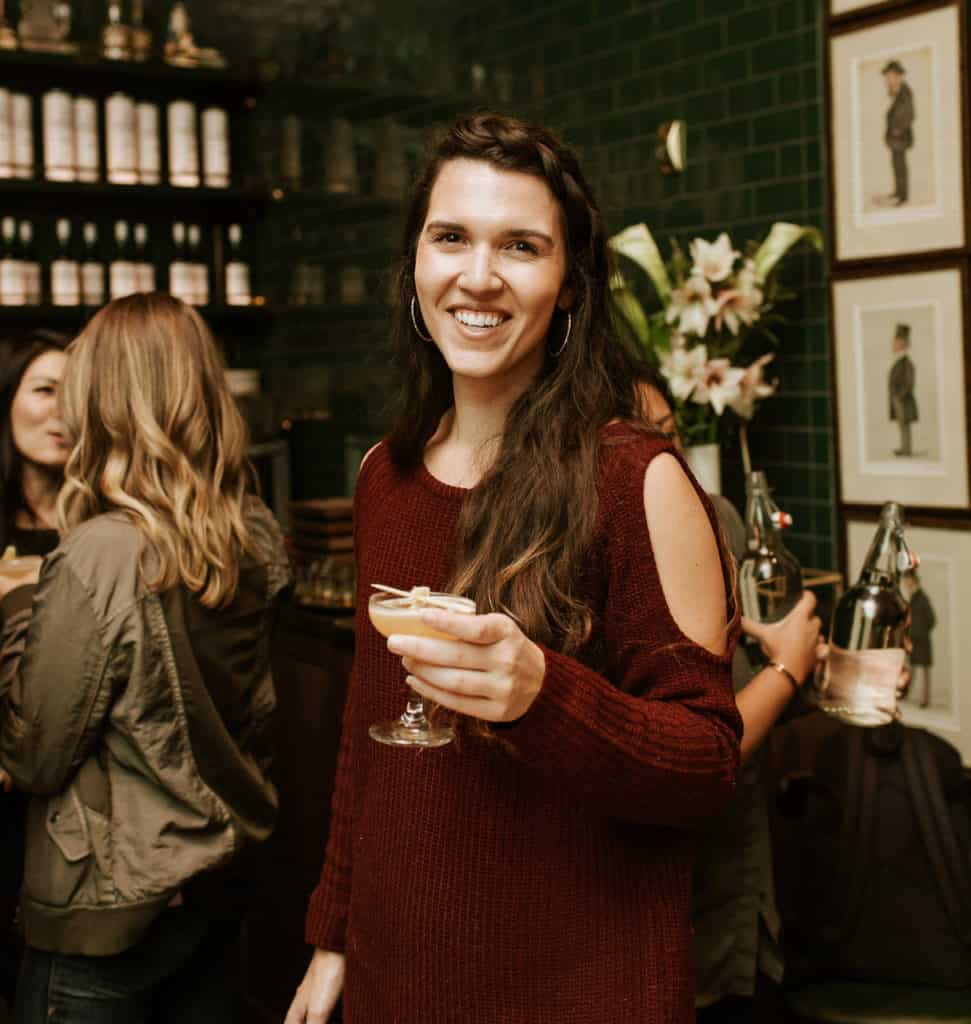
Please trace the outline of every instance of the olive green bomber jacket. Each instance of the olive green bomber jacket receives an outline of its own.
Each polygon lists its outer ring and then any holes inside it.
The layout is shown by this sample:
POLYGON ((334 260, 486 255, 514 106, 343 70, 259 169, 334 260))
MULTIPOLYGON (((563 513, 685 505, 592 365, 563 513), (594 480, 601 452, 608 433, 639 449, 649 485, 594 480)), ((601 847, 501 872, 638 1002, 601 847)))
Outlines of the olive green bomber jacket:
POLYGON ((279 596, 289 579, 286 555, 276 522, 262 503, 250 498, 245 514, 258 554, 244 558, 237 595, 225 609, 206 609, 180 586, 159 594, 147 590, 138 565, 143 537, 123 512, 101 515, 73 530, 45 561, 35 595, 23 587, 5 599, 0 657, 0 762, 19 788, 34 795, 29 805, 22 908, 28 944, 55 952, 108 956, 131 946, 188 881, 229 862, 247 840, 267 838, 273 826, 278 798, 269 778, 270 728, 275 702, 270 666, 270 637, 279 596))

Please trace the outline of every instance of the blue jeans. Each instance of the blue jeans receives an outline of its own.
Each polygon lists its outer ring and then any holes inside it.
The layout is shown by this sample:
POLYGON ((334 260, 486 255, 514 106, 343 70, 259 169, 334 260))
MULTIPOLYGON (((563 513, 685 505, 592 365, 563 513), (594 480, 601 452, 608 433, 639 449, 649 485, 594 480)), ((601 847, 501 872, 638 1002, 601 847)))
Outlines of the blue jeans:
POLYGON ((166 910, 136 945, 120 954, 102 957, 48 953, 28 947, 18 985, 15 1024, 232 1024, 236 1020, 233 979, 238 951, 239 922, 209 917, 199 908, 180 907, 166 910))

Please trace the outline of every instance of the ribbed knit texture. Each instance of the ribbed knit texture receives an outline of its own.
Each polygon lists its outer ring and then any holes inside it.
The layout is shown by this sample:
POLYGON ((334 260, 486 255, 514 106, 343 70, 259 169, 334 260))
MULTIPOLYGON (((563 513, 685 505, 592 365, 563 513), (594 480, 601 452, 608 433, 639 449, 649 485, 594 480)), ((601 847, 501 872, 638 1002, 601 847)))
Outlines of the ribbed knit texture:
POLYGON ((404 669, 366 618, 370 584, 446 586, 452 566, 457 518, 465 492, 434 480, 423 468, 405 475, 394 467, 383 444, 362 468, 355 501, 355 537, 359 570, 357 650, 349 691, 325 867, 307 913, 306 937, 313 945, 346 952, 345 1019, 349 1024, 669 1024, 694 1022, 689 895, 692 827, 724 806, 733 794, 741 726, 732 695, 731 652, 718 658, 684 637, 667 609, 651 550, 643 502, 643 476, 651 457, 671 446, 618 425, 606 429, 598 493, 598 527, 585 572, 595 617, 593 635, 577 660, 546 649, 547 673, 539 696, 522 720, 501 732, 503 745, 460 728, 460 741, 439 750, 418 751, 381 746, 366 735, 371 722, 398 717, 405 705, 404 669))

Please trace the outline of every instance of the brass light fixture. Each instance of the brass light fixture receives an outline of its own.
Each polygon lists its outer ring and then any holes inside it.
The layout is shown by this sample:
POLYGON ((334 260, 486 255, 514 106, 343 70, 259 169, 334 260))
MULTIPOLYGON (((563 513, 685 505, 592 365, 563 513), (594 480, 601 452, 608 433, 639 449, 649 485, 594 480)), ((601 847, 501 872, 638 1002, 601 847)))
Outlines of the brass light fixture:
POLYGON ((665 174, 672 174, 681 173, 686 165, 686 123, 682 120, 674 120, 660 125, 658 129, 658 144, 656 150, 656 154, 661 172, 665 174))

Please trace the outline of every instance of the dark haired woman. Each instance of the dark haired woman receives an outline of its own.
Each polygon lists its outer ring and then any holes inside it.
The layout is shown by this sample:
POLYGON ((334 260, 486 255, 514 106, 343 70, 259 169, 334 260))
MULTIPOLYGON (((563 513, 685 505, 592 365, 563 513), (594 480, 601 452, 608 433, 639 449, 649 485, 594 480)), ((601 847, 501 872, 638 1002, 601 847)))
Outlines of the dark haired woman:
POLYGON ((737 630, 728 563, 719 552, 711 509, 667 441, 639 417, 635 362, 610 327, 607 251, 601 217, 573 154, 543 129, 495 115, 478 115, 451 128, 419 184, 407 219, 397 321, 405 381, 403 411, 389 438, 366 456, 357 485, 355 534, 362 610, 373 583, 454 591, 475 599, 477 616, 425 610, 424 619, 456 640, 393 636, 385 643, 360 613, 326 865, 310 904, 305 935, 317 950, 290 1009, 286 1024, 325 1021, 343 986, 345 1021, 559 1023, 569 1020, 667 1024, 694 1020, 689 913, 691 829, 731 799, 741 727, 732 696, 730 663, 737 630), (367 736, 370 723, 395 716, 403 700, 402 665, 418 693, 457 715, 458 743, 419 752, 376 744, 367 736))
POLYGON ((68 451, 57 403, 57 393, 66 357, 62 340, 56 335, 33 335, 25 340, 0 342, 0 553, 12 545, 20 556, 47 555, 57 544, 55 507, 68 451))

